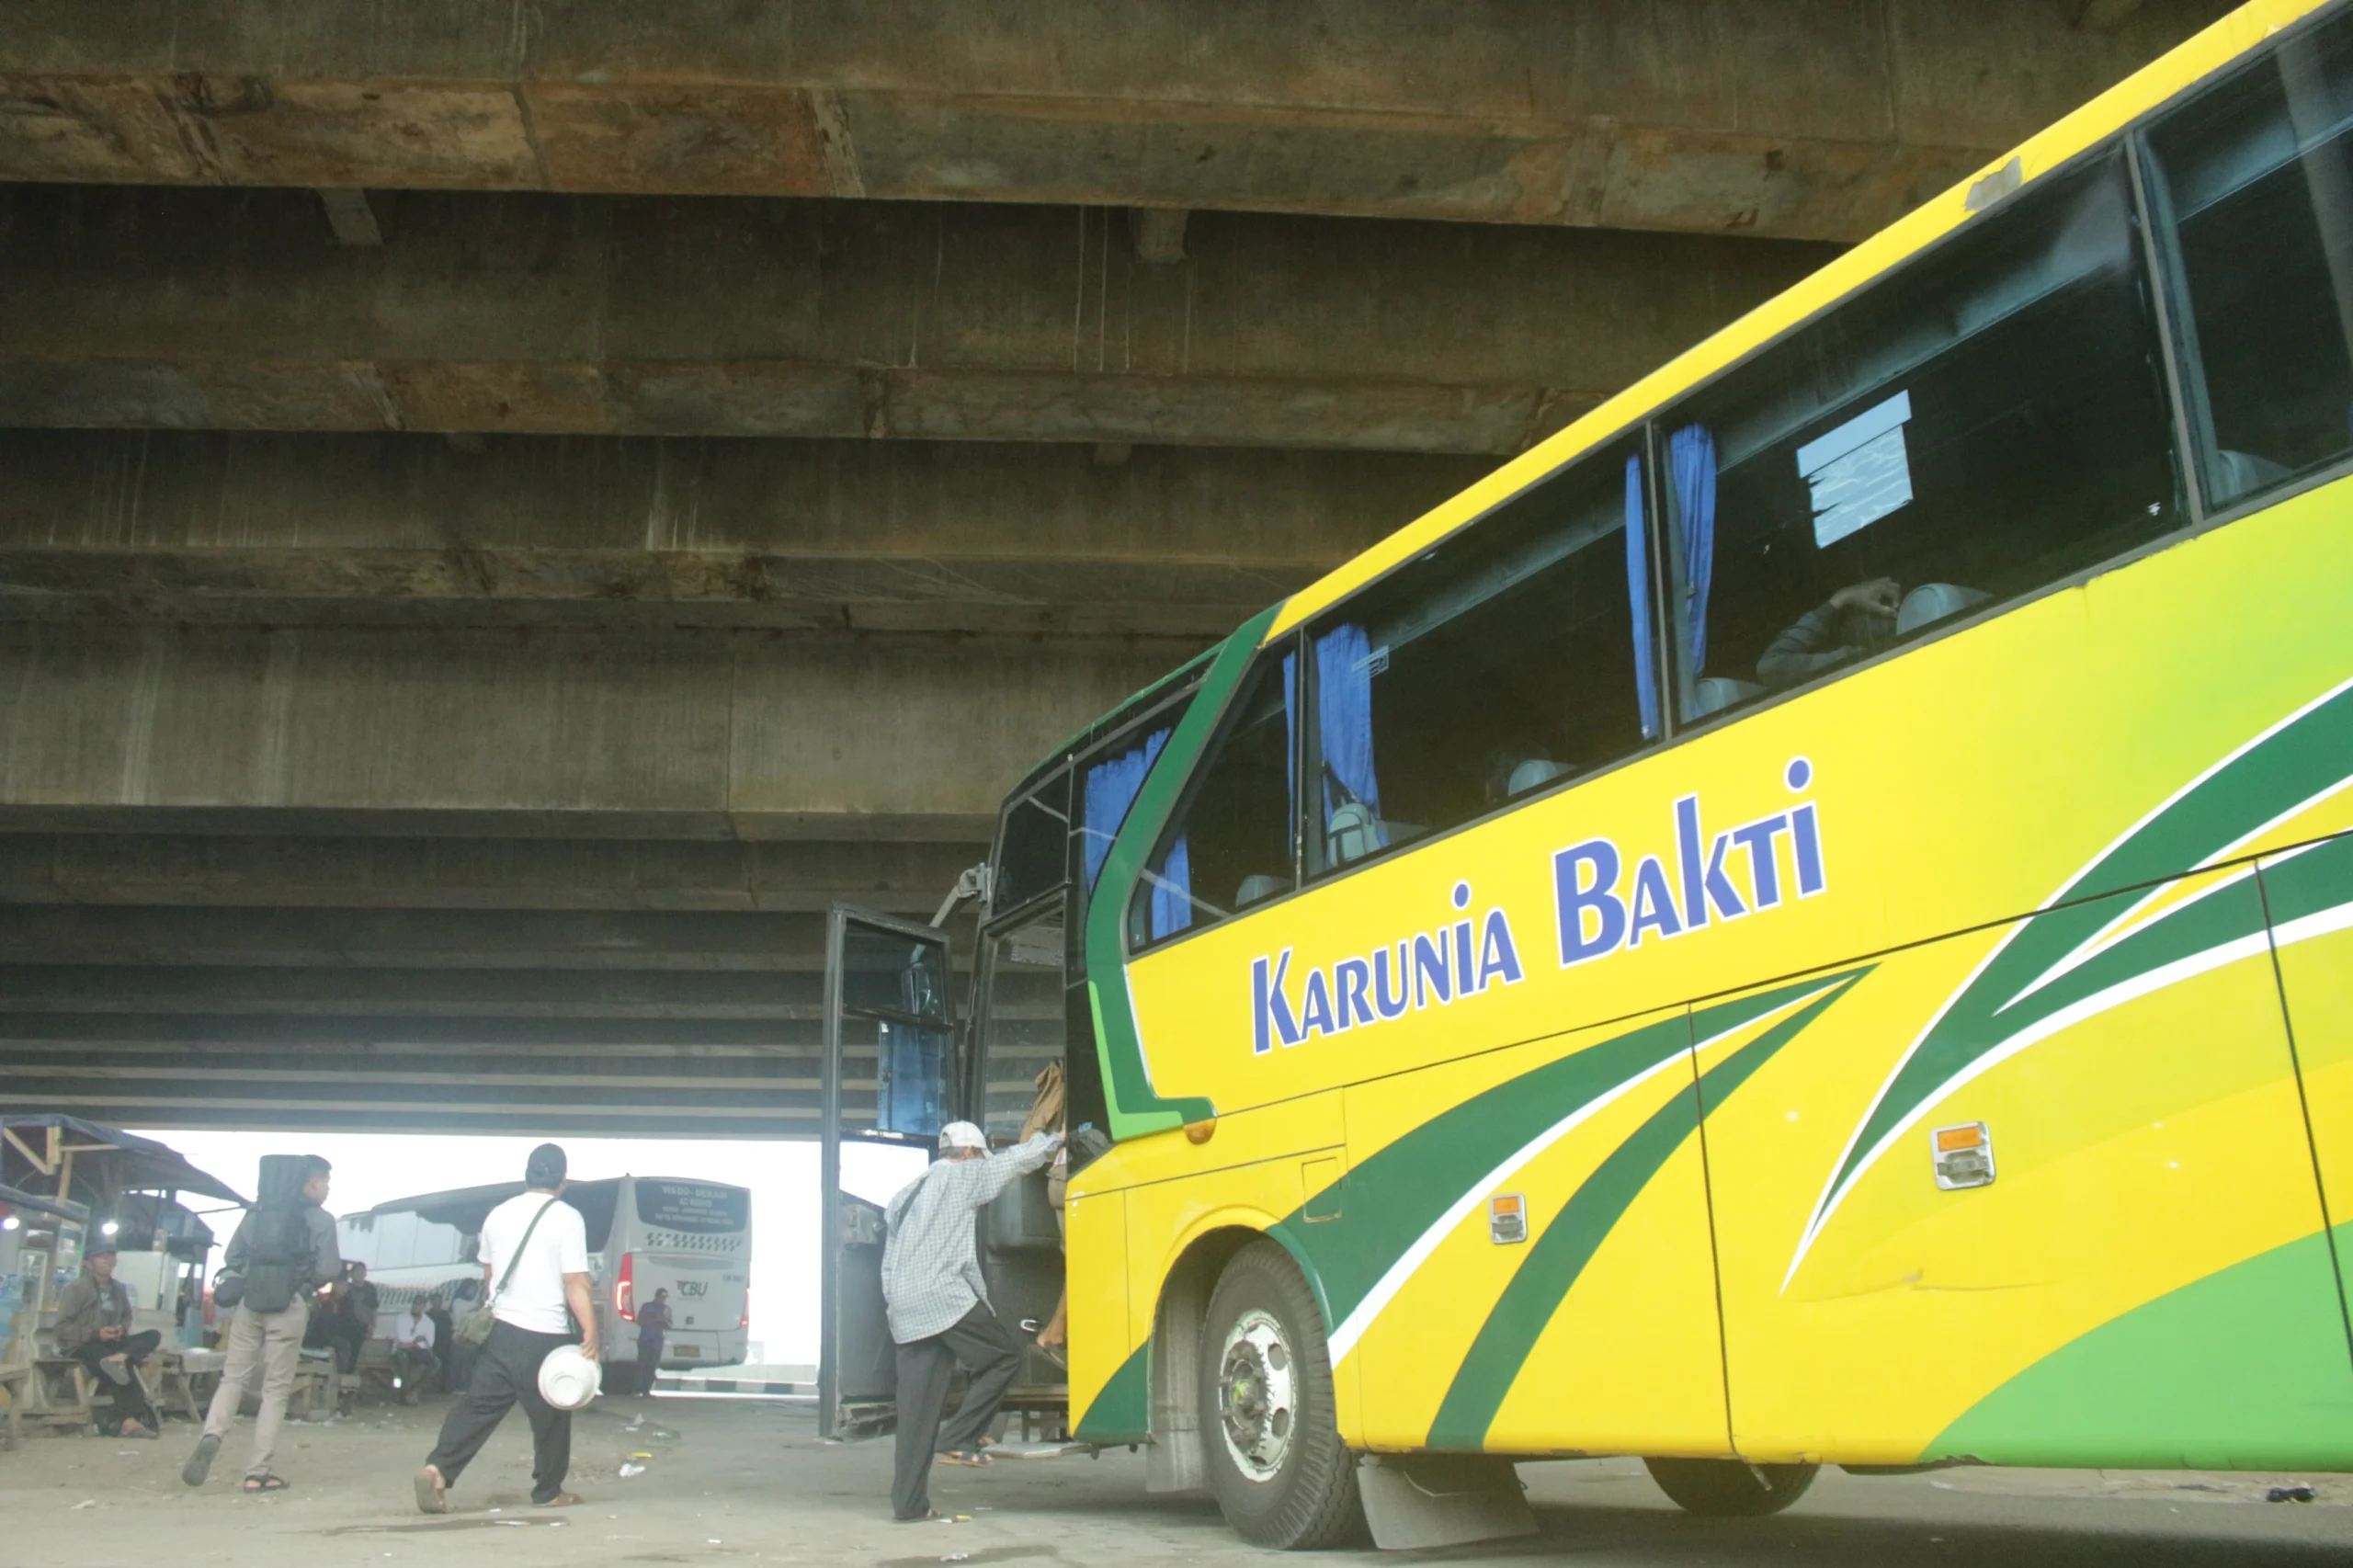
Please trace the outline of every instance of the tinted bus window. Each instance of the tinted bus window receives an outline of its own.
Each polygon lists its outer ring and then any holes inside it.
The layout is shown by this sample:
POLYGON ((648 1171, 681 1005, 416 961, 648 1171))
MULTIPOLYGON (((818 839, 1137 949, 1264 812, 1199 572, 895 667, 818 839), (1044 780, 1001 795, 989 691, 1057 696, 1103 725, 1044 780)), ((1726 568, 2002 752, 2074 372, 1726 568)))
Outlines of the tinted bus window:
POLYGON ((1621 444, 1536 487, 1357 596, 1311 629, 1307 676, 1315 721, 1310 727, 1307 860, 1312 869, 1331 870, 1471 820, 1508 802, 1630 756, 1659 730, 1649 630, 1651 594, 1640 445, 1621 444))
POLYGON ((1669 411, 1660 421, 1674 583, 1672 642, 1681 716, 1695 721, 1879 653, 1978 608, 2025 595, 2164 534, 2178 523, 2169 417, 2121 153, 2029 187, 1927 256, 1669 411))
POLYGON ((1066 769, 1056 774, 1006 808, 990 901, 993 910, 1009 911, 1058 885, 1066 878, 1070 825, 1068 805, 1069 774, 1066 769))
POLYGON ((2160 123, 2149 135, 2153 168, 2177 245, 2177 323, 2209 505, 2222 509, 2346 458, 2353 446, 2353 16, 2288 39, 2160 123))
POLYGON ((1291 750, 1292 658, 1285 653, 1262 654, 1235 701, 1224 732, 1193 780, 1188 798, 1150 863, 1131 910, 1131 942, 1139 946, 1204 926, 1294 887, 1291 824, 1291 750))
POLYGON ((638 1178, 634 1183, 637 1215, 642 1224, 665 1230, 699 1233, 733 1233, 747 1228, 749 1192, 738 1187, 680 1181, 638 1178))
POLYGON ((1079 872, 1081 888, 1091 892, 1120 830, 1182 712, 1181 706, 1155 717, 1147 726, 1129 733, 1079 764, 1079 872))

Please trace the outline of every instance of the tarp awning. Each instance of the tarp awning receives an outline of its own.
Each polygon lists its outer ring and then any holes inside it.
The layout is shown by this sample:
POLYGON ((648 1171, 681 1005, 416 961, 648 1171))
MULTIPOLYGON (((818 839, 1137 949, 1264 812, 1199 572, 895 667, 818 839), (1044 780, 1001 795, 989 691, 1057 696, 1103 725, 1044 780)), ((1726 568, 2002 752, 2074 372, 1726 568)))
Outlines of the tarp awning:
MULTIPOLYGON (((96 1187, 101 1178, 114 1193, 139 1191, 175 1191, 201 1195, 248 1207, 248 1200, 229 1186, 194 1165, 169 1145, 63 1114, 0 1116, 0 1130, 14 1133, 26 1148, 44 1151, 49 1128, 59 1130, 61 1145, 75 1149, 77 1163, 74 1199, 108 1197, 96 1187)), ((16 1142, 0 1142, 0 1160, 16 1185, 41 1174, 16 1142)))
POLYGON ((79 1205, 61 1202, 53 1197, 41 1196, 23 1191, 8 1184, 0 1183, 0 1202, 20 1210, 29 1210, 84 1223, 87 1218, 86 1211, 79 1205))

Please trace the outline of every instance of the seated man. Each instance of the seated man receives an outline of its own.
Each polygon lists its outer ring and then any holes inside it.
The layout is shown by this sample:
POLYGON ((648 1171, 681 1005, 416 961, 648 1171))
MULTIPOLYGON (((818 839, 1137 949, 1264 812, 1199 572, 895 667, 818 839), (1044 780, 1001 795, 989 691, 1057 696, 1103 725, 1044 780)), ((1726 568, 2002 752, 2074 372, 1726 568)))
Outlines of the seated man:
POLYGON ((113 1278, 119 1250, 112 1239, 97 1236, 87 1244, 82 1275, 61 1295, 54 1338, 60 1354, 78 1361, 110 1382, 119 1437, 157 1438, 160 1423, 134 1369, 154 1352, 162 1335, 156 1330, 131 1333, 132 1310, 127 1287, 113 1278))
POLYGON ((432 1312, 438 1298, 420 1295, 413 1300, 409 1313, 400 1321, 394 1335, 392 1363, 403 1405, 416 1405, 419 1402, 419 1389, 435 1385, 441 1368, 436 1351, 438 1341, 438 1324, 432 1312))
POLYGON ((1893 644, 1902 591, 1895 580, 1883 577, 1848 585, 1776 636, 1757 663, 1756 674, 1767 687, 1778 688, 1799 685, 1822 672, 1881 651, 1893 644))

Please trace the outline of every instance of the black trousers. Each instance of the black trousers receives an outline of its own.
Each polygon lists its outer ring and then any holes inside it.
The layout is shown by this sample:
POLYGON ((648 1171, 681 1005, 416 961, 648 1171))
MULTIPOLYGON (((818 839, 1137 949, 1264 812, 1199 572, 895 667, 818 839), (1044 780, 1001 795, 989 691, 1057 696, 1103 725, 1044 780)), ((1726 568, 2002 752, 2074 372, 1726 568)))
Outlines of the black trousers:
POLYGON ((468 1392, 448 1413, 437 1445, 426 1461, 439 1471, 446 1484, 453 1485, 512 1406, 520 1402, 532 1428, 534 1447, 532 1501, 545 1504, 560 1494, 569 1467, 572 1414, 551 1407, 540 1396, 537 1381, 542 1360, 556 1347, 576 1342, 571 1335, 530 1332, 501 1321, 474 1356, 468 1392))
POLYGON ((929 1510, 928 1482, 934 1454, 943 1451, 969 1452, 994 1419, 1020 1363, 1020 1352, 1014 1339, 986 1303, 979 1301, 954 1325, 938 1335, 897 1346, 895 1465, 892 1503, 895 1518, 918 1518, 929 1510), (961 1363, 972 1376, 971 1384, 955 1415, 942 1426, 946 1396, 954 1366, 961 1363))
POLYGON ((400 1380, 403 1397, 413 1403, 422 1391, 438 1386, 441 1372, 441 1363, 433 1350, 396 1346, 392 1354, 394 1373, 400 1380))
POLYGON ((159 1427, 159 1419, 139 1379, 134 1375, 127 1383, 117 1384, 106 1376, 99 1363, 115 1354, 122 1354, 130 1366, 136 1368, 153 1353, 160 1342, 160 1332, 152 1330, 131 1334, 113 1341, 96 1339, 85 1343, 71 1354, 101 1381, 99 1385, 112 1395, 114 1420, 135 1419, 149 1428, 159 1427))
POLYGON ((641 1395, 651 1395, 654 1391, 663 1350, 663 1340, 657 1338, 651 1341, 641 1339, 638 1344, 638 1359, 635 1365, 639 1381, 634 1392, 641 1395))

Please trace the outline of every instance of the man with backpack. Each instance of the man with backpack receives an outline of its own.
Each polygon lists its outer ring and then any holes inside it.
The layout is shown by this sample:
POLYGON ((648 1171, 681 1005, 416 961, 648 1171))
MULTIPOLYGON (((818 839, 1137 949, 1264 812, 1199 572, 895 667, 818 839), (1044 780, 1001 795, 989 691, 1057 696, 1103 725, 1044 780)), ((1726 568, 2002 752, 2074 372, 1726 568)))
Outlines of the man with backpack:
MULTIPOLYGON (((577 1210, 561 1200, 569 1167, 562 1147, 549 1142, 535 1149, 527 1160, 526 1192, 501 1204, 485 1218, 480 1234, 480 1255, 489 1292, 483 1309, 491 1318, 487 1336, 478 1347, 466 1396, 449 1410, 436 1447, 413 1481, 419 1510, 432 1515, 449 1512, 447 1488, 455 1483, 512 1406, 520 1402, 532 1428, 534 1450, 532 1504, 545 1508, 575 1505, 583 1500, 563 1488, 570 1460, 571 1411, 551 1405, 541 1393, 539 1372, 551 1351, 575 1342, 565 1315, 578 1321, 581 1354, 593 1365, 598 1355, 596 1318, 590 1293, 585 1221, 577 1210)), ((468 1324, 461 1320, 455 1337, 468 1339, 468 1324)))
POLYGON ((243 1490, 253 1494, 284 1490, 288 1483, 270 1469, 309 1321, 311 1297, 320 1286, 340 1277, 341 1264, 334 1218, 322 1208, 330 1192, 331 1166, 322 1156, 275 1155, 262 1158, 256 1205, 241 1221, 226 1250, 222 1274, 214 1285, 214 1301, 235 1307, 225 1338, 226 1360, 199 1441, 181 1474, 188 1486, 202 1485, 251 1381, 259 1378, 261 1404, 243 1490))

